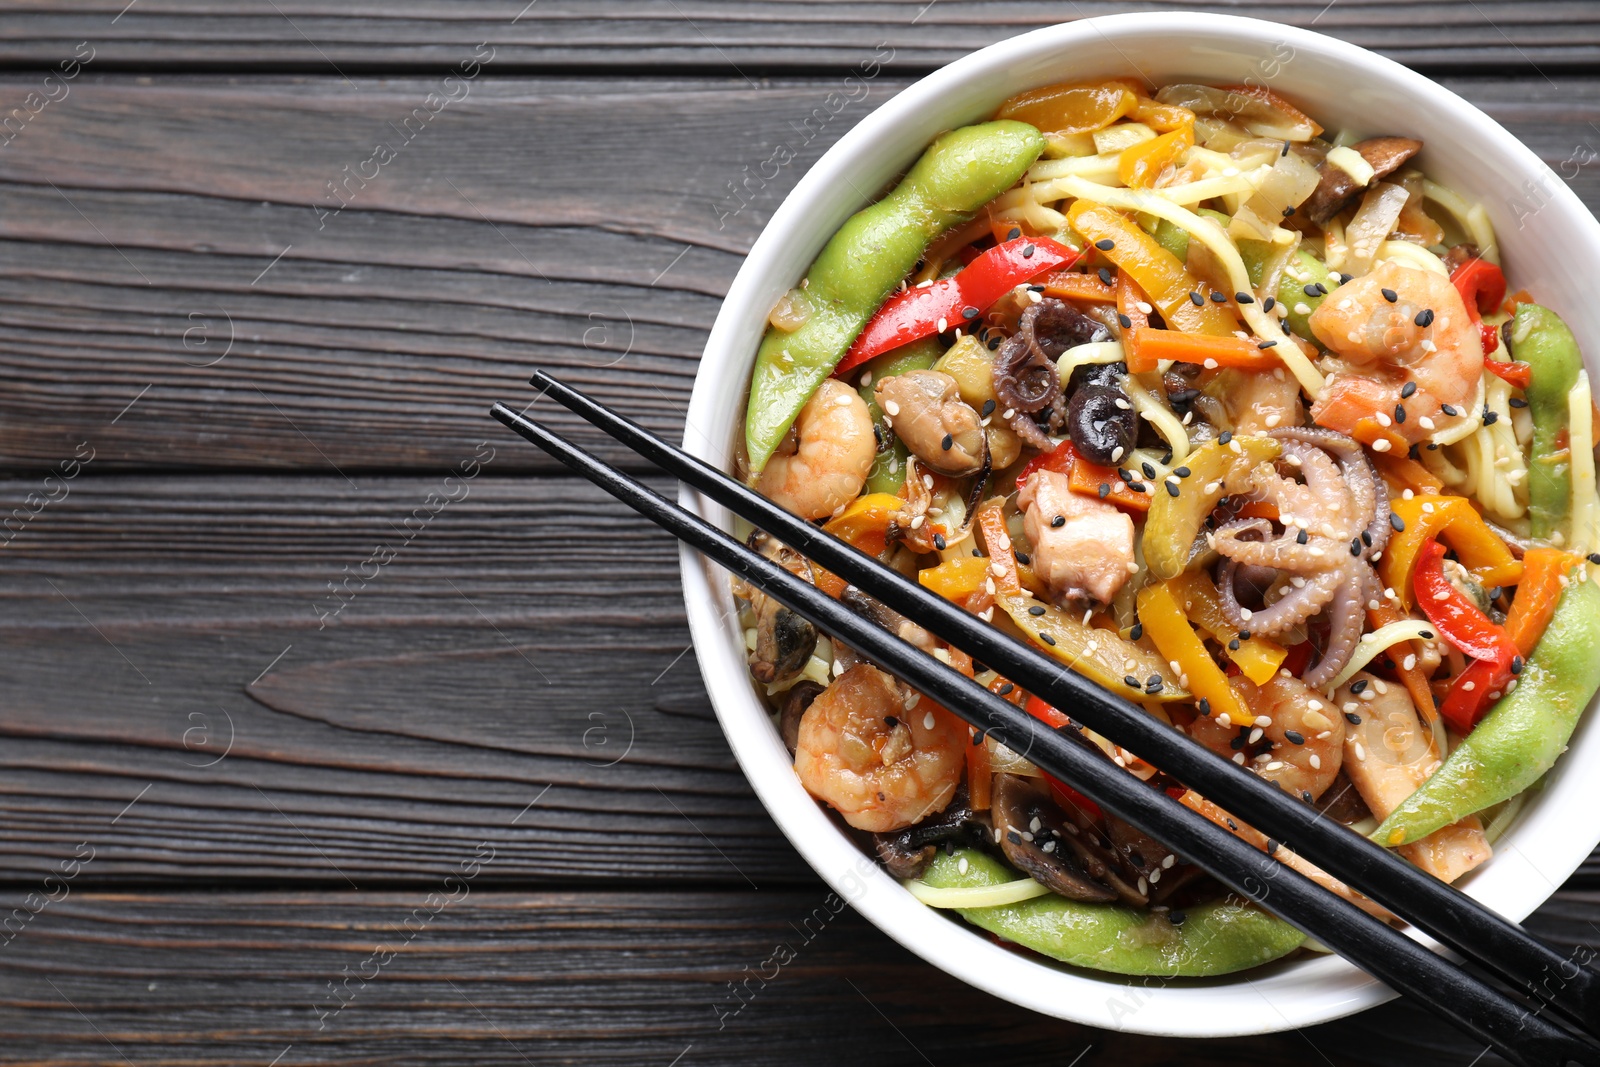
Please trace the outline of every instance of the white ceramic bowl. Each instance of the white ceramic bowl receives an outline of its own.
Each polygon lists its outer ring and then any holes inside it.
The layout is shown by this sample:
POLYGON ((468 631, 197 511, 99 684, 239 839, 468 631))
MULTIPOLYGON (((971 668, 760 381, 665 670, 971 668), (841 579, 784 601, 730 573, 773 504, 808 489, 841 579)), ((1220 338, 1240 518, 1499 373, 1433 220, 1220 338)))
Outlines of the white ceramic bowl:
MULTIPOLYGON (((983 49, 917 82, 862 121, 823 156, 777 211, 736 277, 710 336, 694 387, 685 436, 687 449, 728 470, 756 349, 769 311, 845 219, 864 205, 861 190, 880 190, 944 130, 988 118, 1003 100, 1025 89, 1053 83, 1135 73, 1151 82, 1258 83, 1283 93, 1329 129, 1421 137, 1427 144, 1422 162, 1431 176, 1486 204, 1500 240, 1508 279, 1563 315, 1588 350, 1591 376, 1600 347, 1600 310, 1590 291, 1600 272, 1600 226, 1573 193, 1539 158, 1481 111, 1429 80, 1369 51, 1314 33, 1253 19, 1192 13, 1105 16, 1039 30, 983 49)), ((686 550, 682 562, 689 623, 707 688, 736 757, 772 817, 813 868, 876 926, 931 963, 981 989, 1044 1014, 1102 1027, 1155 1035, 1218 1036, 1271 1032, 1327 1021, 1386 1001, 1395 993, 1337 957, 1308 958, 1200 983, 1134 980, 1049 965, 1002 949, 977 931, 920 904, 857 850, 799 785, 784 746, 752 688, 725 575, 686 550)), ((1485 867, 1463 883, 1473 896, 1518 921, 1544 901, 1600 842, 1600 727, 1592 707, 1574 742, 1485 867)), ((727 529, 731 516, 691 493, 684 500, 727 529)))

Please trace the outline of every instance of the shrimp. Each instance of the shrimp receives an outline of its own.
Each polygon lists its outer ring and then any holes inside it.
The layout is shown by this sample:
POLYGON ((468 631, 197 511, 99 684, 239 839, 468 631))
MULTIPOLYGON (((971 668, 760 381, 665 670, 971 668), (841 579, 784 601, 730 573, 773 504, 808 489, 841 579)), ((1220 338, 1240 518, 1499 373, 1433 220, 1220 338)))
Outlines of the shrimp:
POLYGON ((1224 757, 1248 764, 1255 773, 1310 803, 1323 794, 1338 774, 1342 762, 1346 723, 1335 707, 1295 677, 1281 671, 1260 688, 1241 676, 1229 680, 1242 705, 1256 717, 1252 726, 1223 725, 1210 716, 1200 716, 1188 728, 1192 737, 1224 757))
POLYGON ((1343 366, 1337 367, 1311 409, 1315 423, 1354 436, 1359 421, 1370 418, 1412 444, 1425 440, 1448 414, 1442 410, 1446 404, 1456 411, 1471 405, 1482 374, 1484 353, 1479 335, 1456 288, 1443 276, 1390 261, 1334 290, 1308 319, 1312 330, 1343 366))
POLYGON ((755 485, 766 498, 805 519, 829 517, 860 494, 877 452, 872 418, 864 400, 844 382, 827 378, 803 408, 795 422, 799 445, 792 453, 772 456, 755 485))
POLYGON ((1275 428, 1300 426, 1304 422, 1299 383, 1281 367, 1269 372, 1226 372, 1231 376, 1223 395, 1223 402, 1232 420, 1234 432, 1244 434, 1261 433, 1275 428))
POLYGON ((815 797, 834 807, 850 826, 873 833, 900 830, 944 809, 955 793, 965 769, 968 729, 946 711, 914 693, 909 708, 893 678, 869 664, 859 663, 843 673, 807 707, 800 721, 794 766, 803 786, 815 797))
POLYGON ((1134 558, 1134 528, 1131 518, 1110 504, 1071 491, 1068 476, 1053 471, 1039 471, 1027 479, 1018 496, 1018 504, 1024 511, 1025 531, 1033 547, 1033 569, 1053 590, 1067 597, 1090 596, 1101 602, 1109 602, 1127 581, 1134 558))
MULTIPOLYGON (((1375 817, 1382 821, 1429 777, 1439 763, 1409 695, 1402 686, 1386 682, 1360 671, 1335 694, 1341 710, 1351 718, 1344 745, 1346 773, 1375 817)), ((1411 863, 1445 882, 1451 882, 1489 859, 1493 853, 1477 817, 1472 816, 1398 849, 1411 863)))

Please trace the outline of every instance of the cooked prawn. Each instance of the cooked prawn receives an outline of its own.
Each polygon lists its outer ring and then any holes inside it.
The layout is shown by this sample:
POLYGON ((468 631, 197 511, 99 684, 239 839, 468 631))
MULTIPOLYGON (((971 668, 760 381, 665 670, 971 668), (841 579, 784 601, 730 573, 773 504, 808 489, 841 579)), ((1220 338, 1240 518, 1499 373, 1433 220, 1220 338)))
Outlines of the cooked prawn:
POLYGON ((1128 580, 1134 558, 1134 527, 1131 518, 1110 504, 1071 491, 1068 476, 1052 471, 1038 471, 1027 479, 1018 496, 1018 507, 1024 510, 1025 531, 1033 547, 1032 567, 1053 591, 1068 597, 1087 596, 1108 603, 1128 580))
POLYGON ((1310 317, 1311 330, 1344 366, 1336 368, 1311 409, 1315 423, 1356 436, 1359 421, 1369 418, 1411 443, 1421 442, 1448 417, 1445 404, 1457 411, 1471 404, 1482 374, 1484 356, 1479 335, 1456 288, 1443 276, 1390 261, 1334 290, 1310 317))
MULTIPOLYGON (((1345 739, 1345 771, 1375 817, 1382 821, 1428 778, 1439 762, 1406 689, 1360 671, 1335 694, 1341 712, 1349 714, 1351 723, 1345 739)), ((1469 817, 1398 850, 1415 865, 1448 884, 1492 857, 1492 851, 1477 817, 1469 817)))
POLYGON ((1252 726, 1223 725, 1210 716, 1200 716, 1189 726, 1190 735, 1222 756, 1247 764, 1255 773, 1310 803, 1320 796, 1336 778, 1342 762, 1346 722, 1333 706, 1294 676, 1281 671, 1260 688, 1241 676, 1230 679, 1230 684, 1242 704, 1256 716, 1252 726))
POLYGON ((799 444, 792 453, 773 455, 755 486, 768 499, 805 519, 829 517, 860 494, 876 454, 876 442, 871 415, 864 400, 844 382, 827 378, 804 407, 794 423, 799 444))
POLYGON ((1223 402, 1231 418, 1235 432, 1245 434, 1264 432, 1279 427, 1299 426, 1305 421, 1299 382, 1280 367, 1270 372, 1253 373, 1231 372, 1223 402))
POLYGON ((859 663, 840 675, 806 710, 800 722, 794 765, 803 786, 815 797, 834 807, 850 826, 873 833, 900 830, 944 809, 959 786, 965 766, 968 730, 945 710, 913 693, 909 708, 893 678, 869 664, 859 663))

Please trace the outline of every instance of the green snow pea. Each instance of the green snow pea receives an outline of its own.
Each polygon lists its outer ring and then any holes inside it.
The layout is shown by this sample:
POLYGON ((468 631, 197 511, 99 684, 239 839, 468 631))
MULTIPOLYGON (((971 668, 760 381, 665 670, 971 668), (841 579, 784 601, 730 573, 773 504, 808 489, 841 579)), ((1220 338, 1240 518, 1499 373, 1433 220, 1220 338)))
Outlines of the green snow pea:
MULTIPOLYGON (((1292 952, 1305 941, 1303 933, 1257 907, 1217 901, 1185 909, 1182 925, 1174 925, 1167 915, 1121 905, 1081 903, 1052 894, 1014 904, 980 908, 957 909, 965 920, 1005 939, 1074 966, 1120 974, 1177 977, 1204 977, 1225 974, 1262 965, 1292 952)), ((952 856, 938 854, 922 880, 935 887, 980 887, 1012 881, 1019 877, 992 858, 974 850, 959 850, 952 856)))
POLYGON ((1408 843, 1527 790, 1550 768, 1565 747, 1582 713, 1600 685, 1600 658, 1594 655, 1595 634, 1600 633, 1600 589, 1594 581, 1574 582, 1565 589, 1553 617, 1520 674, 1517 687, 1499 701, 1447 759, 1442 767, 1387 817, 1370 838, 1390 848, 1408 843))
POLYGON ((746 419, 747 448, 751 471, 760 472, 805 404, 890 293, 915 266, 933 239, 1015 184, 1043 150, 1044 138, 1036 128, 1022 122, 1002 120, 956 129, 937 138, 891 193, 848 219, 814 260, 800 289, 809 315, 791 332, 768 326, 756 358, 746 419))
POLYGON ((1534 429, 1528 483, 1531 535, 1542 540, 1563 529, 1570 513, 1571 484, 1569 447, 1565 439, 1569 423, 1568 400, 1583 364, 1577 343, 1569 329, 1555 312, 1535 304, 1520 304, 1512 321, 1512 357, 1530 365, 1530 381, 1526 394, 1534 429))
POLYGON ((1307 251, 1299 250, 1291 260, 1280 278, 1276 300, 1289 311, 1283 325, 1293 334, 1319 344, 1307 321, 1326 297, 1326 293, 1336 287, 1337 281, 1323 262, 1307 251), (1319 286, 1323 289, 1322 293, 1308 293, 1306 288, 1319 286), (1290 271, 1303 277, 1303 281, 1290 276, 1290 271), (1295 309, 1303 305, 1307 310, 1302 314, 1295 309))
MULTIPOLYGON (((875 398, 875 384, 885 378, 915 370, 932 368, 946 350, 937 337, 927 337, 892 350, 867 362, 861 369, 871 373, 869 384, 859 386, 858 391, 866 403, 876 428, 878 442, 888 441, 887 446, 880 447, 868 475, 865 492, 897 494, 904 483, 909 452, 885 421, 885 415, 875 398)), ((850 371, 850 377, 859 377, 858 371, 850 371)))

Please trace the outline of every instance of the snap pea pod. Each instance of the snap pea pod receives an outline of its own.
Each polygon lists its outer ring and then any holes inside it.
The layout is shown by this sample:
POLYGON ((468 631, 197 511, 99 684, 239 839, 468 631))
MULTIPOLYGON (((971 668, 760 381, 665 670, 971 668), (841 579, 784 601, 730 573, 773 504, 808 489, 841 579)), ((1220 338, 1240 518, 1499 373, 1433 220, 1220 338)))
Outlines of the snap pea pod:
POLYGON ((1309 325, 1309 319, 1336 284, 1336 280, 1323 262, 1307 251, 1299 250, 1292 259, 1279 280, 1277 300, 1288 312, 1284 322, 1286 329, 1300 337, 1313 342, 1318 341, 1309 325), (1299 280, 1289 274, 1291 270, 1305 280, 1299 280), (1298 311, 1299 306, 1307 309, 1304 313, 1298 311), (1316 291, 1319 284, 1323 291, 1316 291))
POLYGON ((1528 483, 1531 536, 1544 540, 1564 528, 1570 515, 1571 497, 1570 451, 1566 439, 1569 421, 1568 399, 1583 365, 1576 339, 1558 315, 1544 307, 1532 303, 1519 305, 1512 323, 1512 346, 1514 358, 1530 365, 1530 378, 1526 394, 1534 429, 1528 483))
POLYGON ((752 379, 746 421, 747 448, 751 470, 761 471, 799 413, 891 291, 911 271, 936 236, 1015 184, 1040 154, 1045 142, 1038 129, 1018 121, 1002 120, 957 129, 938 138, 887 197, 848 218, 812 263, 801 289, 805 320, 791 332, 769 325, 758 352, 752 379))
MULTIPOLYGON (((1120 905, 1075 902, 1053 894, 1013 904, 956 910, 970 923, 1024 947, 1072 965, 1116 974, 1206 978, 1259 966, 1293 952, 1306 939, 1302 933, 1281 920, 1252 906, 1218 901, 1171 913, 1152 912, 1120 905), (1181 926, 1171 919, 1182 915, 1181 926)), ((990 856, 973 850, 959 850, 952 857, 939 853, 924 875, 924 882, 935 887, 986 887, 1018 878, 990 856)))
MULTIPOLYGON (((937 337, 928 337, 890 351, 869 361, 863 369, 871 374, 868 384, 859 386, 858 391, 867 405, 874 424, 878 442, 888 442, 880 446, 868 475, 865 492, 897 494, 904 483, 909 452, 885 421, 885 414, 876 401, 875 384, 883 379, 914 370, 931 368, 945 352, 937 337)), ((857 372, 851 370, 849 377, 857 377, 857 372)))
POLYGON ((1593 581, 1572 582, 1562 594, 1556 611, 1520 675, 1517 687, 1495 705, 1433 775, 1385 819, 1370 838, 1389 847, 1405 845, 1528 789, 1549 769, 1564 749, 1582 713, 1600 685, 1600 658, 1594 655, 1595 634, 1600 632, 1600 587, 1593 581))

